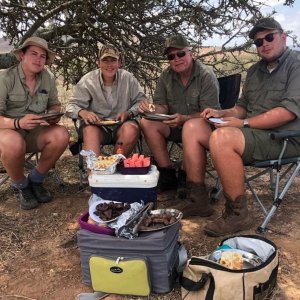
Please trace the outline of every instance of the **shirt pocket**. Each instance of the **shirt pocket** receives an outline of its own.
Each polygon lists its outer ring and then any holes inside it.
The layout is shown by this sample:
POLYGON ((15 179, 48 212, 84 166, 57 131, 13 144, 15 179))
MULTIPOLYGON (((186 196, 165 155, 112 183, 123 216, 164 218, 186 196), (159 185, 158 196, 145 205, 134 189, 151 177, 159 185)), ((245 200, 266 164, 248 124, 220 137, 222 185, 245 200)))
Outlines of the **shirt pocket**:
POLYGON ((28 97, 27 94, 23 93, 9 93, 9 96, 7 102, 7 110, 12 110, 10 109, 16 110, 14 109, 21 110, 19 109, 25 110, 28 101, 28 97))

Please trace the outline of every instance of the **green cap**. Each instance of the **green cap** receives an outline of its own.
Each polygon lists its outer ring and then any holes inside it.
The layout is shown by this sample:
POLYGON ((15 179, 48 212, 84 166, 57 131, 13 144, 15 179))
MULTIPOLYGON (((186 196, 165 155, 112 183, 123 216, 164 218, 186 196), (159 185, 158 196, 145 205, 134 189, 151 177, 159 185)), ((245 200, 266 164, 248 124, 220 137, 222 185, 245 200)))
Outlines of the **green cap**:
POLYGON ((258 21, 257 22, 249 33, 249 38, 254 39, 256 33, 267 29, 277 29, 281 31, 283 31, 283 30, 279 22, 272 18, 263 18, 258 21))
POLYGON ((189 43, 183 35, 178 34, 176 35, 171 36, 167 38, 166 39, 165 44, 164 55, 166 54, 169 48, 176 48, 180 49, 185 48, 190 48, 190 44, 189 43))

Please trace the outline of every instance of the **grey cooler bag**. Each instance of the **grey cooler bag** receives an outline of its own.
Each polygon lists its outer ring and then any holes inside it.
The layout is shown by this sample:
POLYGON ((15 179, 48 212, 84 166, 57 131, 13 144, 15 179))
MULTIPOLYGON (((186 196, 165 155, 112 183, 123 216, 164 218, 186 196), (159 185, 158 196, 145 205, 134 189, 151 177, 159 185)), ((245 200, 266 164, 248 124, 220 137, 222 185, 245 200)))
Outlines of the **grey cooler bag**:
POLYGON ((83 278, 83 283, 91 285, 91 281, 89 265, 89 260, 92 255, 105 256, 115 258, 121 257, 128 258, 143 258, 147 260, 148 266, 148 271, 150 276, 151 292, 156 293, 165 293, 169 292, 173 289, 177 276, 177 268, 179 260, 178 254, 180 245, 178 241, 179 235, 180 224, 179 222, 170 227, 157 231, 140 233, 139 237, 132 239, 119 238, 115 236, 94 233, 84 229, 80 229, 77 234, 80 251, 82 272, 83 278))

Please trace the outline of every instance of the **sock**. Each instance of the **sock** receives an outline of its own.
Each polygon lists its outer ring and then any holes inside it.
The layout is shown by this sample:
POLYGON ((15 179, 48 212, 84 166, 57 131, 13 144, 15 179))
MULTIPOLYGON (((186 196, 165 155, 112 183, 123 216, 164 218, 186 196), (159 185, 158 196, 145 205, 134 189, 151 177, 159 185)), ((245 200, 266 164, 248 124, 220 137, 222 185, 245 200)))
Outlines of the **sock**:
POLYGON ((42 183, 44 180, 46 176, 46 174, 41 174, 40 171, 39 173, 35 167, 33 170, 32 168, 32 170, 28 176, 29 180, 36 183, 42 183))
POLYGON ((28 183, 28 179, 25 177, 20 181, 16 182, 12 182, 12 186, 17 189, 23 189, 27 187, 29 182, 28 183))

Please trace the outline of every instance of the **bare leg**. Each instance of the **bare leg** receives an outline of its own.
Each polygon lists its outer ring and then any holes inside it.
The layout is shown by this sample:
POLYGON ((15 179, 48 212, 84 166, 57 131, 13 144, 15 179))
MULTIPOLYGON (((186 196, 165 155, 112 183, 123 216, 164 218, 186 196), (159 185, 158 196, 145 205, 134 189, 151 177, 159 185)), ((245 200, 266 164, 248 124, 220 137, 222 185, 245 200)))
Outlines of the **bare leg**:
POLYGON ((13 130, 8 129, 4 130, 1 130, 0 141, 0 157, 3 165, 7 173, 10 177, 13 182, 18 182, 24 179, 24 167, 26 148, 25 142, 22 136, 17 132, 13 130))
POLYGON ((141 122, 141 127, 143 131, 146 142, 154 157, 159 167, 165 168, 171 166, 171 161, 167 149, 167 142, 166 140, 170 133, 170 128, 166 125, 161 122, 142 119, 141 122))
MULTIPOLYGON (((140 131, 139 127, 136 123, 130 122, 126 122, 118 129, 117 136, 117 141, 119 141, 123 142, 124 155, 127 157, 132 151, 136 145, 139 137, 140 131)), ((117 148, 113 149, 116 150, 116 149, 117 148)))
POLYGON ((38 163, 37 169, 41 174, 45 174, 52 168, 53 168, 56 162, 60 157, 63 153, 68 145, 69 137, 68 132, 65 127, 57 125, 51 125, 53 126, 45 127, 40 133, 37 139, 37 146, 41 153, 41 156, 38 163))
POLYGON ((224 191, 231 199, 235 199, 239 196, 244 194, 244 167, 243 162, 241 157, 244 151, 245 146, 245 142, 244 137, 242 133, 239 129, 231 127, 226 127, 224 128, 220 128, 214 131, 211 136, 209 146, 213 161, 216 169, 221 181, 224 191))
POLYGON ((90 126, 85 126, 83 129, 84 149, 86 150, 90 150, 94 151, 97 157, 101 154, 100 147, 104 139, 103 133, 101 127, 96 126, 92 125, 88 125, 90 126))
POLYGON ((187 176, 188 181, 196 183, 204 183, 205 174, 206 166, 206 149, 208 149, 208 145, 210 136, 212 131, 211 128, 207 122, 201 118, 198 118, 187 121, 184 125, 182 135, 183 146, 184 156, 184 164, 187 176))

